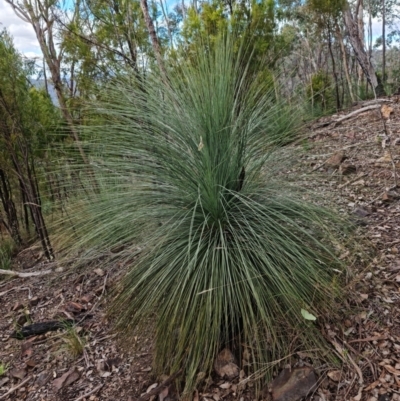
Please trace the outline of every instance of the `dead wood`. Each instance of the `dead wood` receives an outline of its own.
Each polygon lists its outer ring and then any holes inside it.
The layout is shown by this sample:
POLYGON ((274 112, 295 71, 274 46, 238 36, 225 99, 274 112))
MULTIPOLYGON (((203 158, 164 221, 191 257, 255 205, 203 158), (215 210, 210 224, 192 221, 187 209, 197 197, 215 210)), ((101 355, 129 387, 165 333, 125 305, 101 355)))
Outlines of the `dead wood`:
POLYGON ((22 339, 31 336, 43 334, 49 331, 54 331, 60 329, 64 329, 68 325, 75 323, 75 321, 71 319, 67 319, 62 321, 49 321, 45 322, 35 323, 31 325, 21 327, 20 329, 13 332, 10 337, 18 339, 22 339))
POLYGON ((23 278, 38 276, 46 275, 55 272, 52 270, 45 270, 33 272, 19 272, 11 270, 6 270, 0 269, 0 274, 8 275, 23 278))
POLYGON ((13 387, 10 389, 4 394, 0 396, 0 400, 7 398, 7 396, 11 394, 21 387, 31 379, 31 377, 28 377, 20 383, 14 387, 13 387))
POLYGON ((103 384, 100 384, 100 385, 96 387, 90 391, 86 393, 74 400, 75 401, 80 401, 86 398, 95 393, 103 387, 103 384))
MULTIPOLYGON (((379 109, 381 106, 381 102, 373 101, 375 102, 371 104, 351 112, 339 118, 324 122, 324 123, 319 124, 316 128, 317 129, 321 128, 326 127, 332 124, 335 124, 335 126, 340 124, 344 121, 357 115, 367 111, 372 110, 379 109)), ((320 134, 320 132, 318 132, 313 134, 310 138, 320 134)))

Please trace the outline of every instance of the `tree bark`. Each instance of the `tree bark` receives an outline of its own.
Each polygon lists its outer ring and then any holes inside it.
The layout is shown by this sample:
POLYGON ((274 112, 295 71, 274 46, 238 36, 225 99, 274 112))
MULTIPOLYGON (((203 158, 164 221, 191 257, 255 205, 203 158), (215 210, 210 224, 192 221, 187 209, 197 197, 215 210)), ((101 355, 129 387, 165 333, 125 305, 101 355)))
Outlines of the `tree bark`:
POLYGON ((385 95, 384 90, 381 84, 378 80, 375 70, 369 59, 365 48, 363 39, 360 36, 359 28, 357 20, 356 21, 357 16, 354 18, 352 14, 349 5, 344 12, 344 19, 346 27, 348 31, 349 36, 349 40, 353 49, 356 58, 358 63, 366 77, 368 81, 373 89, 375 95, 378 96, 385 95))
POLYGON ((162 55, 161 48, 157 35, 152 18, 151 17, 149 11, 147 0, 140 0, 140 3, 144 18, 149 34, 151 40, 154 53, 159 67, 164 80, 167 82, 167 75, 162 55))
POLYGON ((347 83, 350 97, 353 104, 355 101, 355 99, 352 88, 352 84, 349 72, 348 63, 346 52, 346 50, 340 28, 337 24, 336 27, 336 34, 339 41, 342 54, 343 62, 343 66, 345 73, 347 83))
POLYGON ((386 4, 385 0, 382 0, 382 83, 384 84, 386 80, 386 31, 385 33, 386 27, 386 4))

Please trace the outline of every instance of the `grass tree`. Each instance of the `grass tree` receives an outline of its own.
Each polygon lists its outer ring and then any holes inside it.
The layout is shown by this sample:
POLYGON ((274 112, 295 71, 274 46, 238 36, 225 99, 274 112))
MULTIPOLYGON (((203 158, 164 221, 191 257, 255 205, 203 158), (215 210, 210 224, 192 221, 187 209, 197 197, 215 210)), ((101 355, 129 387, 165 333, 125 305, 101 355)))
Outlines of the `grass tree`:
POLYGON ((329 210, 306 201, 303 193, 285 182, 277 172, 279 160, 274 149, 294 138, 297 113, 278 102, 271 91, 248 67, 248 58, 236 54, 229 36, 219 39, 212 51, 206 46, 179 66, 168 66, 168 83, 155 72, 148 77, 145 88, 128 79, 115 83, 102 94, 93 111, 103 121, 87 128, 88 153, 96 170, 100 191, 74 204, 73 239, 80 233, 77 245, 85 249, 87 257, 93 257, 107 250, 113 250, 114 260, 129 266, 126 276, 120 284, 112 306, 118 327, 128 333, 139 325, 148 324, 154 327, 155 341, 154 364, 158 371, 168 373, 183 369, 185 381, 184 393, 190 397, 199 372, 211 373, 215 356, 225 346, 239 353, 244 346, 250 354, 250 372, 256 372, 272 361, 285 355, 294 338, 315 347, 320 345, 316 328, 302 317, 302 308, 316 316, 325 316, 332 311, 337 294, 336 277, 340 264, 335 256, 334 235, 340 228, 340 220, 329 210))

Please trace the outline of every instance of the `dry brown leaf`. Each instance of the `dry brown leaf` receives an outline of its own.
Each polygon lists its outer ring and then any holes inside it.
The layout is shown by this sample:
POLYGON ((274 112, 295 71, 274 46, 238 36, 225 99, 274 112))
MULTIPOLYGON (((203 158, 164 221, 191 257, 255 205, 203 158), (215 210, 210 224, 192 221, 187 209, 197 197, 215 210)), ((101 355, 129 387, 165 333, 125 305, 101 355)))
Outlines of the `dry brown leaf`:
POLYGON ((396 370, 393 366, 389 365, 384 365, 384 368, 389 372, 396 376, 400 376, 400 370, 396 370))
POLYGON ((104 270, 101 269, 101 268, 97 268, 93 270, 98 276, 103 277, 105 274, 104 270))
POLYGON ((339 382, 341 377, 341 371, 337 370, 333 371, 331 371, 327 373, 328 377, 332 380, 336 382, 339 382))
POLYGON ((382 117, 387 120, 388 119, 389 119, 391 114, 394 110, 393 107, 390 106, 386 104, 383 104, 381 107, 381 109, 382 117))
POLYGON ((148 393, 152 390, 158 386, 158 383, 154 383, 148 387, 146 391, 146 393, 148 393))
POLYGON ((164 399, 168 397, 169 391, 169 387, 165 387, 159 394, 159 398, 158 401, 164 401, 164 399))
POLYGON ((25 377, 27 373, 26 368, 20 368, 22 369, 15 368, 10 370, 10 375, 15 378, 23 380, 22 379, 25 377))
POLYGON ((61 388, 66 387, 71 384, 75 381, 79 379, 80 375, 80 374, 75 367, 74 367, 60 377, 56 379, 53 382, 53 386, 57 389, 55 390, 60 390, 61 388))

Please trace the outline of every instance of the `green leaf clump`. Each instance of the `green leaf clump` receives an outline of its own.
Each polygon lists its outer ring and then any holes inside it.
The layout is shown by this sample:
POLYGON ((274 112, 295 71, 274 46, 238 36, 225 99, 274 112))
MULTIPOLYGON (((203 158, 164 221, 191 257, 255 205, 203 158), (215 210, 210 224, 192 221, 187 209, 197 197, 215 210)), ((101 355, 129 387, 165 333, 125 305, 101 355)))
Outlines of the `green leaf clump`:
POLYGON ((190 62, 181 60, 181 66, 169 65, 168 82, 153 71, 144 83, 125 77, 106 89, 92 111, 96 122, 81 134, 87 139, 87 150, 96 175, 98 190, 83 197, 77 191, 72 217, 73 226, 72 237, 84 251, 80 258, 92 258, 109 250, 112 254, 111 265, 129 265, 127 274, 119 286, 111 308, 117 324, 129 340, 129 333, 142 324, 154 324, 155 342, 154 366, 159 372, 174 373, 183 367, 185 383, 184 393, 191 394, 199 372, 211 373, 216 354, 226 346, 239 354, 244 346, 250 353, 250 373, 255 373, 272 361, 284 357, 294 337, 304 344, 320 347, 321 339, 315 327, 304 320, 301 311, 307 309, 309 316, 327 316, 334 311, 337 294, 337 273, 343 267, 336 256, 335 245, 344 223, 330 210, 310 202, 304 192, 285 182, 283 174, 285 159, 276 147, 294 140, 299 114, 297 110, 280 104, 267 88, 248 67, 248 52, 233 52, 232 35, 219 38, 212 50, 205 45, 190 62))

